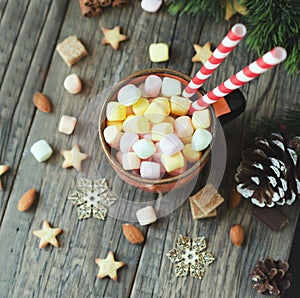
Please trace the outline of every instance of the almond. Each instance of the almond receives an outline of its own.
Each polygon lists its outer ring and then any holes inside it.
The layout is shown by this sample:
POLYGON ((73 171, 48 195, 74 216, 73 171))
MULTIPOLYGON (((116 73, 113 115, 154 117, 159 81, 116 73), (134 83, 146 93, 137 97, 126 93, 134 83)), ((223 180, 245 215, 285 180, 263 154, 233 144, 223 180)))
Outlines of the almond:
POLYGON ((43 93, 39 92, 38 92, 34 94, 33 101, 34 104, 41 112, 48 113, 51 111, 51 105, 49 100, 43 93))
POLYGON ((244 240, 244 231, 243 227, 239 224, 236 224, 232 226, 230 230, 230 236, 231 240, 235 246, 239 247, 243 245, 242 244, 244 240))
POLYGON ((236 185, 234 184, 230 192, 229 196, 228 207, 229 209, 233 209, 238 207, 241 201, 242 196, 241 195, 236 189, 236 185))
POLYGON ((123 232, 126 238, 130 243, 135 244, 139 244, 143 242, 144 242, 144 237, 141 231, 136 227, 130 224, 123 224, 122 226, 123 232))
POLYGON ((24 193, 20 200, 18 204, 18 210, 22 212, 26 211, 33 205, 35 198, 36 194, 36 190, 33 188, 24 193))

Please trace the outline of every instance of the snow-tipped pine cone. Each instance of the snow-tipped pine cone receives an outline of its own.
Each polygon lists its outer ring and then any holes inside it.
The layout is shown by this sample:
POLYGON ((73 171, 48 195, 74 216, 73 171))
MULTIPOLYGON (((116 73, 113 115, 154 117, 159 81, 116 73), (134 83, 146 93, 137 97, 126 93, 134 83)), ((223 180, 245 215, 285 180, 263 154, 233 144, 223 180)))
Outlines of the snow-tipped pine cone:
POLYGON ((256 148, 253 150, 248 149, 243 152, 242 159, 235 176, 237 183, 237 190, 244 198, 251 198, 252 203, 260 207, 266 206, 271 207, 275 206, 276 204, 281 205, 287 204, 290 205, 300 196, 300 159, 295 151, 292 147, 296 148, 292 145, 299 144, 293 139, 295 142, 289 142, 284 139, 281 134, 276 133, 272 133, 268 139, 262 138, 256 138, 255 143, 256 148))
POLYGON ((288 270, 289 266, 287 262, 283 262, 280 260, 274 261, 272 257, 268 257, 264 260, 260 260, 256 265, 251 274, 252 285, 256 290, 259 293, 267 295, 280 296, 284 294, 286 289, 290 288, 291 282, 291 275, 288 270))

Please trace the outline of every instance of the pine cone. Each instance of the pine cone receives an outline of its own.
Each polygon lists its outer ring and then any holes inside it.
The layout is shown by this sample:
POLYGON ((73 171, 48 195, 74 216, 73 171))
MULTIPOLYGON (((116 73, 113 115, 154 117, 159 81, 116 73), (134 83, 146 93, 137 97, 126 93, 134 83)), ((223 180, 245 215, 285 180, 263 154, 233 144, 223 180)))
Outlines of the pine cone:
POLYGON ((274 261, 272 257, 268 257, 264 260, 259 260, 251 274, 251 278, 253 287, 258 291, 256 292, 266 295, 270 295, 277 296, 285 294, 285 290, 289 288, 291 284, 291 274, 288 272, 289 266, 287 262, 283 262, 280 260, 274 261))
POLYGON ((252 203, 260 207, 268 206, 272 208, 275 204, 282 205, 286 204, 290 205, 300 196, 300 161, 294 149, 292 149, 284 139, 281 134, 273 133, 269 139, 259 138, 255 140, 256 149, 252 150, 248 149, 243 152, 242 161, 237 169, 235 178, 238 183, 237 190, 244 198, 251 198, 252 203))

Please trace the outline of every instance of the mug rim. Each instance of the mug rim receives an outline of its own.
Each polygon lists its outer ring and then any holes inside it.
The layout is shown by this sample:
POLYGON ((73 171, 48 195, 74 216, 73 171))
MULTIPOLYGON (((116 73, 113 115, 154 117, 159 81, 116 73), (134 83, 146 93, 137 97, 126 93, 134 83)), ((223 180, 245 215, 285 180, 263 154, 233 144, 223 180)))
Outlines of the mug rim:
MULTIPOLYGON (((216 129, 216 117, 213 110, 212 106, 207 107, 210 111, 211 121, 211 131, 213 139, 209 146, 205 150, 205 151, 199 160, 189 168, 183 172, 178 175, 165 178, 155 179, 151 179, 143 178, 123 169, 123 168, 116 159, 111 153, 111 148, 106 142, 104 138, 103 131, 105 125, 106 113, 106 109, 107 103, 114 100, 116 96, 118 91, 124 86, 136 78, 153 74, 170 77, 179 78, 181 82, 187 85, 191 79, 190 77, 176 70, 171 69, 167 68, 151 68, 138 71, 128 76, 116 84, 103 104, 101 110, 99 119, 98 130, 100 138, 101 145, 104 152, 109 161, 109 162, 116 172, 119 171, 125 176, 132 180, 137 181, 146 185, 161 185, 171 183, 173 183, 190 175, 199 169, 201 165, 206 163, 208 159, 211 149, 215 135, 216 129)), ((197 91, 198 94, 205 93, 204 89, 200 87, 200 91, 197 91)))

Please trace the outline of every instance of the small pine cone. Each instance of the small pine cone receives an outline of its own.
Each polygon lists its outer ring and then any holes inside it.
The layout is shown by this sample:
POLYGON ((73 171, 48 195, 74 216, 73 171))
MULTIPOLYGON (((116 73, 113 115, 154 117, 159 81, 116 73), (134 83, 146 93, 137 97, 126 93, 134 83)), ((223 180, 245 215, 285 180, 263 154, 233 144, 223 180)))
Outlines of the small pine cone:
POLYGON ((253 288, 255 288, 257 292, 262 294, 267 295, 279 296, 284 294, 286 289, 288 289, 291 285, 291 275, 289 271, 288 273, 289 266, 287 262, 283 262, 280 260, 274 261, 272 257, 268 257, 264 260, 260 260, 256 265, 251 274, 251 277, 253 288))
POLYGON ((117 7, 122 8, 128 5, 128 0, 113 0, 112 5, 113 7, 117 7))
POLYGON ((238 184, 237 190, 244 198, 251 198, 252 203, 260 207, 268 206, 269 207, 286 204, 290 205, 300 196, 300 160, 294 149, 290 147, 288 142, 279 134, 273 133, 269 139, 260 138, 256 138, 255 143, 256 149, 252 150, 248 149, 243 152, 242 161, 237 169, 235 177, 238 184))

